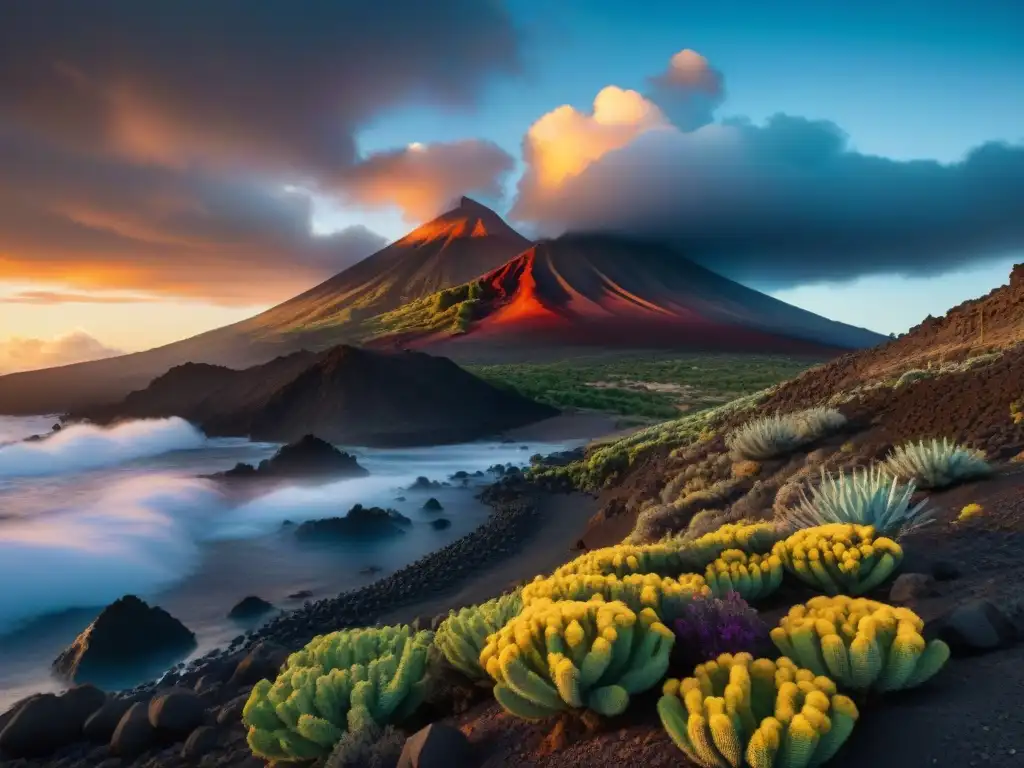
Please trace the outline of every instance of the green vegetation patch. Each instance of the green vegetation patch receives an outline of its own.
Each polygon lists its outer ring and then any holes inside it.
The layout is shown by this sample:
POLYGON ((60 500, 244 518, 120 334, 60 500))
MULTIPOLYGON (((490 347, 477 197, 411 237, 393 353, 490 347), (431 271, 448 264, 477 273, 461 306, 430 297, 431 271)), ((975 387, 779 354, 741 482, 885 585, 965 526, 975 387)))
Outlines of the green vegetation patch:
POLYGON ((622 415, 661 419, 679 416, 681 411, 706 409, 752 393, 792 378, 814 364, 811 360, 778 356, 736 355, 658 355, 648 352, 581 358, 553 363, 470 366, 469 370, 493 384, 514 390, 532 399, 560 408, 568 407, 598 410, 622 415))
POLYGON ((584 459, 561 467, 541 467, 530 470, 534 477, 566 477, 575 487, 587 490, 595 490, 610 485, 642 457, 659 448, 667 451, 687 447, 709 437, 720 424, 738 413, 752 410, 775 391, 773 387, 732 401, 724 405, 688 414, 680 418, 653 425, 617 440, 593 445, 584 459))

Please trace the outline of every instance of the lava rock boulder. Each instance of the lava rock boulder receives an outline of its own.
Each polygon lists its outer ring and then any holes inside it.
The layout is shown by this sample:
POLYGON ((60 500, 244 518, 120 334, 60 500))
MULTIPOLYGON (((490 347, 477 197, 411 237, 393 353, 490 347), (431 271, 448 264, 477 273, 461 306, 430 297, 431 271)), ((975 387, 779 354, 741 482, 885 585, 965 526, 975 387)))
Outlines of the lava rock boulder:
POLYGON ((42 757, 82 738, 84 725, 88 718, 106 703, 106 694, 92 686, 77 686, 59 696, 47 693, 32 697, 22 703, 0 732, 0 752, 8 756, 17 758, 42 757))
POLYGON ((189 629, 163 609, 150 606, 136 596, 127 595, 107 606, 99 615, 53 663, 53 671, 63 678, 78 682, 102 680, 113 671, 127 666, 171 662, 185 656, 196 647, 196 637, 189 629))
POLYGON ((210 476, 216 479, 235 480, 264 479, 314 479, 318 478, 363 477, 369 475, 368 471, 358 463, 356 457, 311 434, 307 434, 298 440, 282 447, 269 459, 262 461, 257 467, 239 462, 232 470, 210 476))
POLYGON ((441 723, 432 723, 408 738, 399 759, 398 768, 447 768, 451 766, 471 766, 471 748, 465 736, 458 728, 441 723))
POLYGON ((244 598, 232 608, 228 614, 228 618, 241 621, 254 619, 274 610, 274 606, 270 603, 257 596, 250 595, 244 598))
POLYGON ((299 540, 318 542, 328 542, 345 539, 389 536, 405 534, 403 528, 411 523, 410 519, 395 510, 376 507, 365 508, 360 504, 355 504, 344 517, 336 517, 304 522, 295 528, 294 534, 299 540))

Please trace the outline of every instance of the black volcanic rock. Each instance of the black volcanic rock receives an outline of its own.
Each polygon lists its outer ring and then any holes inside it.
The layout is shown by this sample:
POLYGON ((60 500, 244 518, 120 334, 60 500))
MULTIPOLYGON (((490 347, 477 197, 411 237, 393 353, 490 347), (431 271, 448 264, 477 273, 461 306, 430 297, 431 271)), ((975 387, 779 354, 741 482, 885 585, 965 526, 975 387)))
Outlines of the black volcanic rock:
POLYGON ((441 487, 441 483, 437 481, 433 481, 425 476, 419 476, 406 490, 410 491, 427 490, 441 487))
POLYGON ((257 596, 250 595, 244 598, 232 608, 228 614, 228 618, 239 620, 243 620, 255 618, 274 610, 274 606, 270 603, 257 596))
POLYGON ((106 424, 118 419, 178 416, 196 424, 210 436, 246 436, 256 440, 289 442, 313 433, 333 443, 386 447, 441 444, 468 441, 555 416, 556 410, 485 382, 447 359, 412 351, 382 352, 341 345, 320 353, 300 352, 240 371, 211 365, 187 364, 172 369, 144 389, 132 393, 120 403, 76 413, 72 416, 106 424))
POLYGON ((299 540, 326 542, 356 537, 373 537, 404 534, 403 527, 412 523, 409 519, 395 510, 376 507, 366 508, 357 503, 344 517, 336 517, 304 522, 295 529, 294 534, 299 540))
POLYGON ((126 595, 106 607, 99 615, 53 663, 54 672, 67 679, 80 682, 99 679, 124 666, 165 661, 169 662, 186 655, 197 645, 195 635, 180 622, 163 609, 151 606, 133 595, 126 595))
POLYGON ((83 726, 90 717, 106 703, 107 695, 92 685, 73 687, 59 697, 49 693, 35 695, 22 702, 10 718, 0 728, 0 751, 10 757, 29 757, 46 755, 83 738, 83 726))
POLYGON ((263 479, 294 479, 360 477, 366 476, 370 473, 358 463, 357 458, 308 433, 297 441, 283 446, 270 459, 262 460, 257 468, 242 462, 230 470, 208 476, 213 479, 236 480, 263 479))

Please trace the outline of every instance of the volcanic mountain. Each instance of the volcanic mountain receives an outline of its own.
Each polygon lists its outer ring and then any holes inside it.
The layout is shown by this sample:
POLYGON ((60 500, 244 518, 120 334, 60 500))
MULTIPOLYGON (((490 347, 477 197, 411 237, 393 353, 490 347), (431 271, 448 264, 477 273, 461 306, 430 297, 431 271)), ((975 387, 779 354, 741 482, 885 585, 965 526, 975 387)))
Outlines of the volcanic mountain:
POLYGON ((465 197, 457 207, 314 288, 252 318, 150 351, 55 368, 0 376, 0 414, 31 414, 75 411, 118 401, 173 367, 191 362, 245 369, 303 349, 319 351, 347 342, 389 348, 412 346, 431 349, 461 362, 498 362, 560 355, 569 347, 650 348, 826 354, 878 344, 886 338, 800 310, 728 280, 696 265, 665 245, 604 235, 571 235, 533 245, 489 209, 465 197))
POLYGON ((210 436, 243 436, 258 440, 289 442, 311 433, 332 443, 385 447, 438 444, 473 440, 556 415, 556 410, 486 383, 448 360, 419 352, 378 352, 341 345, 320 353, 302 352, 278 358, 268 363, 241 370, 203 364, 187 364, 173 368, 142 390, 130 393, 122 402, 71 415, 105 424, 121 419, 179 416, 199 425, 210 436))
POLYGON ((416 327, 404 329, 402 343, 433 349, 461 360, 500 357, 514 348, 599 347, 810 353, 871 346, 886 340, 879 334, 826 319, 749 289, 690 262, 667 245, 604 235, 569 235, 532 246, 514 259, 478 279, 464 294, 467 307, 460 312, 464 320, 457 333, 432 331, 418 335, 416 327))
POLYGON ((170 368, 189 362, 208 363, 237 368, 260 364, 302 348, 323 349, 345 341, 359 341, 359 319, 371 317, 440 290, 465 283, 505 263, 531 244, 488 208, 464 196, 458 206, 310 290, 250 319, 151 350, 102 360, 0 376, 0 414, 59 413, 113 402, 144 386, 170 368))

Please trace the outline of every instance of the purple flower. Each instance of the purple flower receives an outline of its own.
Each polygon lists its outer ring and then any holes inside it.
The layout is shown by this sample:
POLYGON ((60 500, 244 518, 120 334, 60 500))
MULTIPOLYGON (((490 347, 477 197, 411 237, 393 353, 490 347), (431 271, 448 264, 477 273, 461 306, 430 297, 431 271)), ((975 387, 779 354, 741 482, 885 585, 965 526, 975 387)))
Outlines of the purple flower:
POLYGON ((756 611, 734 592, 730 592, 724 599, 697 595, 684 610, 683 616, 675 621, 673 629, 677 637, 674 656, 679 664, 688 667, 713 659, 723 653, 736 653, 746 651, 757 654, 766 647, 769 637, 767 625, 761 620, 756 611))

